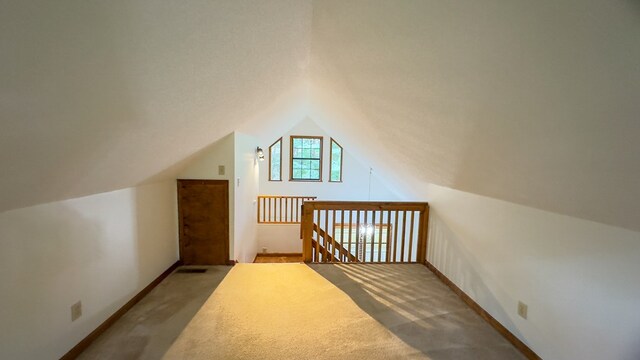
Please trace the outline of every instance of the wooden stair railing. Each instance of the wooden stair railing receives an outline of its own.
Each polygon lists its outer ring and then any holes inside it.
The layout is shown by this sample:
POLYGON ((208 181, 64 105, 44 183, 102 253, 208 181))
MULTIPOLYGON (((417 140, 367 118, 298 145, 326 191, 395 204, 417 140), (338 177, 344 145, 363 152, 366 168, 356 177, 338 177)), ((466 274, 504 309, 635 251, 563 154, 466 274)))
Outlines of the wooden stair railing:
POLYGON ((329 251, 328 253, 325 247, 314 239, 312 239, 312 246, 319 249, 323 252, 327 252, 328 255, 328 258, 332 259, 332 262, 339 262, 339 260, 338 259, 334 259, 334 257, 329 251))
MULTIPOLYGON (((317 253, 327 254, 329 262, 336 257, 334 254, 335 250, 337 250, 338 254, 336 262, 340 262, 340 259, 344 259, 348 262, 359 262, 355 255, 354 255, 342 246, 340 242, 335 240, 331 235, 327 234, 324 230, 314 223, 314 232, 318 234, 318 237, 324 239, 324 244, 328 245, 326 246, 319 245, 323 247, 317 253), (327 252, 327 248, 331 247, 331 251, 327 252)), ((315 244, 316 241, 312 239, 315 244)), ((312 245, 312 247, 316 247, 312 245)))
POLYGON ((314 196, 287 196, 259 195, 257 199, 257 222, 261 224, 300 224, 302 216, 301 206, 305 201, 318 199, 314 196))
POLYGON ((303 246, 303 258, 305 262, 358 262, 381 263, 424 263, 426 259, 429 203, 423 202, 358 202, 336 201, 306 201, 303 205, 301 227, 303 246))

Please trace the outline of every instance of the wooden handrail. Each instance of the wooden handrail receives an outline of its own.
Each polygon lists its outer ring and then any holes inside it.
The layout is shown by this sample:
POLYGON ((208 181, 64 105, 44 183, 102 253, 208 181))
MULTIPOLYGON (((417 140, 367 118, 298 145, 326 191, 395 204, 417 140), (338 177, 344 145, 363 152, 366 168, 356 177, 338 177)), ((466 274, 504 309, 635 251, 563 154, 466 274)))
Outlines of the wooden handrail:
POLYGON ((294 196, 276 195, 260 195, 257 197, 262 198, 267 198, 278 199, 283 198, 290 199, 295 198, 315 199, 318 197, 312 196, 294 196))
POLYGON ((356 201, 312 201, 309 202, 314 209, 331 210, 388 210, 408 210, 421 211, 428 207, 428 203, 424 202, 378 202, 356 201))
POLYGON ((409 262, 423 263, 426 259, 428 220, 428 202, 382 202, 306 201, 303 206, 301 228, 303 243, 303 257, 305 262, 382 262, 387 263, 400 262, 404 263, 409 262))
POLYGON ((259 195, 257 199, 257 222, 263 224, 300 224, 302 216, 301 207, 304 202, 317 199, 315 196, 298 196, 264 195, 259 195))

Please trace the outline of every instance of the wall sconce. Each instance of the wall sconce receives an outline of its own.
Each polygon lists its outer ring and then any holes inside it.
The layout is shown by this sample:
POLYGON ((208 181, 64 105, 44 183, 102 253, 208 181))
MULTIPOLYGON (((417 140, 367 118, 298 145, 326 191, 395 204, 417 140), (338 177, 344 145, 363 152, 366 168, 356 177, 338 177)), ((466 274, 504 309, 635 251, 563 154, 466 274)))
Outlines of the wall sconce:
POLYGON ((259 147, 257 147, 256 150, 256 155, 259 161, 263 161, 265 157, 264 158, 264 153, 262 149, 259 147))

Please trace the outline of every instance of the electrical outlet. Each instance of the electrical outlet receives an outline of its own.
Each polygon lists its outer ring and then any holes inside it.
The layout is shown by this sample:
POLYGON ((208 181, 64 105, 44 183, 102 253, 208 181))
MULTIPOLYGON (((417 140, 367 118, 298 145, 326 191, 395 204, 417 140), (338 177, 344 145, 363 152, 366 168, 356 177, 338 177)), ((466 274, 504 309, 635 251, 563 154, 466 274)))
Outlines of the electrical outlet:
POLYGON ((225 175, 225 166, 223 165, 219 165, 218 168, 218 174, 221 175, 225 175))
POLYGON ((71 308, 71 318, 72 322, 76 320, 82 316, 82 305, 81 301, 78 301, 78 302, 72 305, 71 308))
POLYGON ((265 247, 262 248, 262 253, 267 253, 267 248, 265 247))
POLYGON ((519 314, 522 318, 527 319, 528 306, 522 302, 520 300, 518 303, 518 316, 519 314))

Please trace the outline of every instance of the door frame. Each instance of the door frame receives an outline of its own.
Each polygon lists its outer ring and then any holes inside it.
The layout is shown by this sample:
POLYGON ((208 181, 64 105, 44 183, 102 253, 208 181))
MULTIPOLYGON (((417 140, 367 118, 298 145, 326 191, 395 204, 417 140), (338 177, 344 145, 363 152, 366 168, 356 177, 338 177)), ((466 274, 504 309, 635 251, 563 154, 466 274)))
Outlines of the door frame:
POLYGON ((176 187, 177 193, 176 191, 177 200, 179 228, 178 227, 179 237, 179 252, 180 262, 184 264, 183 253, 183 229, 184 231, 183 224, 182 208, 180 200, 180 186, 184 183, 215 184, 219 184, 223 183, 226 184, 225 190, 226 194, 225 199, 226 217, 227 221, 225 222, 226 228, 227 240, 224 245, 225 249, 225 261, 227 265, 231 265, 229 251, 230 253, 230 243, 231 239, 230 232, 230 223, 229 184, 229 180, 196 179, 177 179, 176 187))

